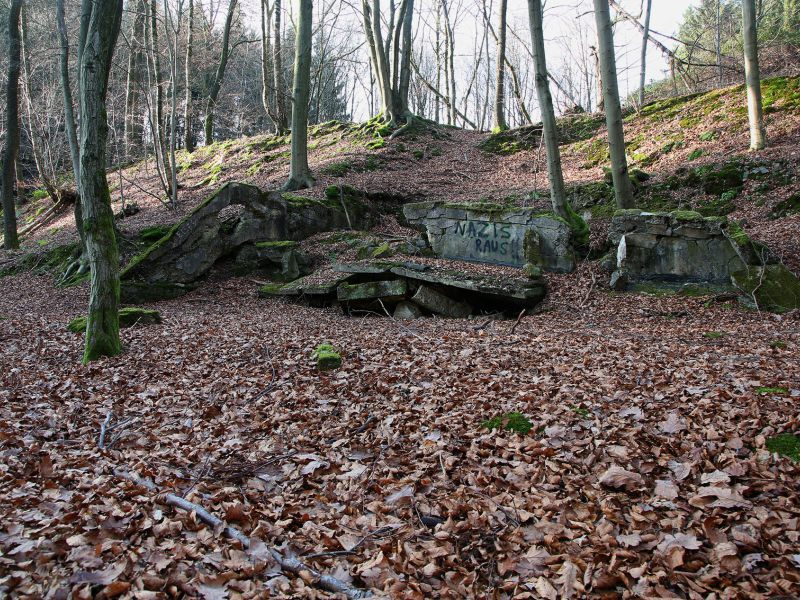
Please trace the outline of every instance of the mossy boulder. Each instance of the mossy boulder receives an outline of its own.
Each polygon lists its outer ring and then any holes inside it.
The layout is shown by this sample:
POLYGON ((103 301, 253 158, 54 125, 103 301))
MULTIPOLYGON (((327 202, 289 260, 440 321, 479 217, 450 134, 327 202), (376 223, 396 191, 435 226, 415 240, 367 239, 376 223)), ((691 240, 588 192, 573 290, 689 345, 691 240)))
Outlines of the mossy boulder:
POLYGON ((774 264, 762 266, 748 266, 744 269, 732 273, 731 281, 735 287, 744 293, 743 302, 753 305, 761 310, 781 313, 800 308, 800 280, 782 264, 774 264))
POLYGON ((321 371, 327 371, 339 368, 342 364, 342 359, 338 350, 333 345, 325 343, 327 344, 320 344, 314 351, 311 356, 316 363, 317 368, 321 371))
MULTIPOLYGON (((139 308, 127 307, 119 310, 119 325, 121 328, 130 327, 137 325, 148 325, 161 323, 161 319, 159 311, 139 308)), ((81 333, 85 332, 87 324, 87 317, 83 316, 72 319, 68 325, 69 331, 76 333, 81 333)))

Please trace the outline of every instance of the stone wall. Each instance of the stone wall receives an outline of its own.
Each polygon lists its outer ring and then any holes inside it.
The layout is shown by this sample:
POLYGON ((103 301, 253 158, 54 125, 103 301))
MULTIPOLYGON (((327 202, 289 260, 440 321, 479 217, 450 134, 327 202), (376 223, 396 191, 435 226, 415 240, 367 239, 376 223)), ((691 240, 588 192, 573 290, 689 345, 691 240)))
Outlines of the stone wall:
POLYGON ((572 230, 568 223, 553 214, 530 208, 505 208, 497 205, 477 204, 458 204, 442 202, 424 202, 403 205, 403 213, 409 225, 426 232, 428 240, 435 254, 444 258, 521 267, 527 263, 536 264, 549 271, 569 272, 575 269, 576 254, 572 244, 572 230))

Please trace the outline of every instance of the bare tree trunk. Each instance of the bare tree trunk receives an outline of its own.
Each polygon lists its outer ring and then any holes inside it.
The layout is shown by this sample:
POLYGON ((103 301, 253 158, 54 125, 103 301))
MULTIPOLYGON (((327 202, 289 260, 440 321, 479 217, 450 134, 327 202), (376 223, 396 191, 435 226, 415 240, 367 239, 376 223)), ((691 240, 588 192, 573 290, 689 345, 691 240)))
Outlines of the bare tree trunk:
POLYGON ((106 146, 108 131, 106 100, 109 74, 122 16, 122 0, 107 0, 103 2, 83 0, 82 15, 87 25, 81 36, 80 45, 83 49, 80 64, 80 193, 83 205, 83 226, 86 232, 86 249, 91 269, 91 283, 84 357, 85 363, 103 356, 112 356, 121 353, 118 313, 120 284, 119 279, 119 259, 106 174, 106 146))
POLYGON ((553 211, 560 217, 569 220, 571 215, 566 194, 561 164, 559 147, 557 126, 549 84, 546 62, 543 28, 543 12, 541 0, 528 0, 529 16, 534 60, 535 80, 543 127, 543 137, 546 150, 553 211))
POLYGON ((179 48, 180 27, 182 16, 183 2, 178 2, 174 18, 171 12, 168 2, 164 0, 164 30, 167 37, 167 44, 169 52, 170 66, 170 132, 168 150, 169 172, 171 176, 170 184, 171 198, 171 204, 173 209, 177 208, 177 193, 178 189, 176 151, 177 141, 176 137, 178 108, 177 101, 178 58, 179 48))
POLYGON ((138 0, 135 5, 135 13, 131 33, 128 63, 128 74, 126 86, 125 117, 125 136, 126 155, 136 154, 141 147, 143 130, 139 102, 142 84, 142 71, 145 65, 143 58, 145 46, 144 35, 147 10, 145 0, 138 0))
MULTIPOLYGON (((76 190, 78 189, 80 176, 80 159, 72 92, 69 74, 69 46, 65 19, 64 0, 56 0, 56 19, 60 45, 60 76, 65 114, 65 129, 69 147, 73 173, 76 190)), ((81 199, 77 193, 74 206, 75 225, 81 241, 81 246, 84 247, 85 235, 82 225, 81 199)))
MULTIPOLYGON (((69 47, 64 8, 64 0, 56 0, 56 18, 60 44, 60 75, 65 113, 65 126, 69 147, 74 178, 77 189, 79 178, 79 152, 72 93, 69 75, 69 47)), ((82 229, 77 226, 78 231, 82 229)))
POLYGON ((506 52, 507 8, 507 0, 500 0, 499 17, 497 41, 497 53, 495 103, 495 115, 494 130, 501 131, 508 129, 505 113, 505 74, 506 52))
POLYGON ((447 0, 441 0, 445 27, 447 51, 445 67, 448 71, 449 88, 448 92, 450 112, 449 124, 457 125, 456 90, 454 60, 455 42, 451 25, 447 0))
MULTIPOLYGON (((441 59, 441 43, 440 39, 441 17, 441 3, 436 3, 436 20, 435 43, 436 69, 437 69, 435 86, 438 92, 440 91, 441 85, 441 72, 442 68, 441 59)), ((440 111, 441 103, 438 96, 435 96, 435 114, 434 119, 436 123, 440 123, 440 111)))
POLYGON ((596 98, 596 112, 605 112, 605 102, 603 88, 603 77, 601 71, 599 52, 596 47, 591 47, 591 52, 594 64, 596 92, 595 91, 596 98))
POLYGON ((594 0, 595 15, 599 48, 599 58, 602 77, 602 84, 611 163, 612 176, 617 204, 619 208, 634 208, 633 188, 628 173, 622 117, 619 95, 613 35, 611 25, 608 0, 594 0))
POLYGON ((231 0, 229 6, 223 31, 222 46, 219 63, 208 94, 206 105, 206 113, 204 123, 205 145, 213 144, 213 134, 214 110, 221 87, 223 82, 230 53, 230 32, 232 25, 234 15, 238 0, 231 0))
POLYGON ((275 112, 274 73, 274 64, 272 54, 271 29, 272 9, 268 5, 268 0, 261 0, 261 30, 262 34, 261 47, 262 93, 262 104, 266 113, 274 124, 278 120, 275 112))
POLYGON ((151 0, 149 7, 148 29, 150 38, 149 51, 153 79, 155 83, 155 114, 152 121, 154 143, 156 159, 163 174, 162 183, 167 194, 171 194, 171 183, 172 178, 167 155, 164 128, 164 117, 163 113, 164 95, 160 57, 160 50, 158 42, 158 17, 156 0, 151 0))
POLYGON ((191 75, 193 48, 194 4, 194 0, 189 0, 188 8, 187 31, 184 79, 185 90, 184 111, 184 144, 187 152, 193 152, 195 148, 195 140, 193 126, 192 94, 191 81, 191 75))
POLYGON ((760 78, 757 31, 757 17, 755 0, 742 0, 743 20, 744 52, 749 121, 750 129, 750 150, 761 150, 765 148, 766 142, 766 134, 764 125, 760 78))
POLYGON ((315 183, 308 164, 307 138, 308 134, 308 108, 310 93, 310 76, 312 41, 312 27, 313 9, 312 0, 299 0, 299 10, 297 26, 292 105, 291 156, 290 177, 282 189, 289 191, 312 187, 315 183))
POLYGON ((398 97, 399 95, 399 109, 403 119, 408 120, 411 113, 409 109, 409 94, 411 67, 412 39, 412 29, 414 5, 414 0, 405 0, 405 11, 403 15, 402 28, 403 32, 401 58, 400 63, 398 97))
POLYGON ((20 14, 22 7, 22 0, 12 0, 9 12, 8 30, 9 34, 9 64, 7 81, 6 102, 7 127, 6 142, 3 155, 2 176, 2 203, 4 219, 4 248, 9 249, 19 249, 19 244, 17 232, 16 211, 14 196, 15 166, 19 150, 20 137, 19 114, 19 96, 20 58, 20 14))
POLYGON ((715 35, 715 41, 716 63, 718 71, 718 86, 722 88, 724 80, 724 76, 722 62, 721 42, 722 34, 722 0, 717 0, 716 28, 715 35))
POLYGON ((281 23, 282 9, 281 0, 275 0, 274 9, 275 15, 274 25, 273 64, 274 74, 276 119, 274 121, 276 134, 281 135, 285 134, 288 130, 288 114, 286 98, 286 86, 283 69, 282 48, 282 36, 281 23))
POLYGON ((652 0, 646 0, 645 9, 644 28, 641 46, 640 63, 641 61, 640 72, 639 101, 639 107, 643 107, 645 100, 645 95, 646 75, 647 67, 646 62, 648 42, 650 27, 652 0))

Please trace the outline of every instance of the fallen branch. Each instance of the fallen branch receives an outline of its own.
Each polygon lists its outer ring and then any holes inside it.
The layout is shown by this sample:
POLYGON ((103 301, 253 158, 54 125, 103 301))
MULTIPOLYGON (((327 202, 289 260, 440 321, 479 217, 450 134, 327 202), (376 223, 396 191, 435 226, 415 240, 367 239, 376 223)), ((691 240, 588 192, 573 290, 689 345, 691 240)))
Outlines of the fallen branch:
POLYGON ((523 309, 520 313, 510 331, 510 334, 513 334, 523 318, 527 312, 527 309, 523 309))
MULTIPOLYGON (((299 576, 305 581, 311 580, 312 584, 322 589, 335 593, 343 593, 350 600, 371 597, 371 592, 353 587, 345 582, 332 576, 323 574, 313 568, 306 565, 295 557, 285 557, 276 549, 270 547, 269 552, 283 570, 299 576)), ((251 544, 250 538, 234 527, 227 525, 223 521, 207 511, 199 505, 171 493, 167 493, 162 496, 166 504, 190 512, 194 512, 198 519, 216 530, 221 530, 228 537, 241 543, 243 548, 248 549, 251 544)), ((122 469, 114 469, 114 474, 144 488, 153 493, 159 493, 157 487, 152 481, 122 469)))
POLYGON ((112 412, 113 411, 109 410, 106 416, 104 421, 101 426, 100 434, 98 444, 99 449, 104 449, 105 443, 105 439, 107 431, 107 428, 110 422, 112 416, 112 412))

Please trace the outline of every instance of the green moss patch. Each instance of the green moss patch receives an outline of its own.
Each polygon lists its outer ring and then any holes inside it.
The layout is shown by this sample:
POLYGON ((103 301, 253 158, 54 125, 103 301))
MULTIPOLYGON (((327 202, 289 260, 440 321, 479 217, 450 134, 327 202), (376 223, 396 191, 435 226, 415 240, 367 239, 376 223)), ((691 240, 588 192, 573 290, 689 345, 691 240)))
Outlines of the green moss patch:
POLYGON ((745 303, 752 302, 754 297, 758 309, 781 313, 800 308, 800 282, 782 263, 760 267, 750 266, 743 270, 733 273, 731 277, 733 284, 746 295, 742 299, 745 303))
POLYGON ((168 234, 173 227, 170 225, 159 225, 145 228, 140 231, 139 236, 140 241, 148 245, 152 244, 159 240, 168 234))
POLYGON ((788 394, 789 390, 784 387, 768 387, 760 386, 762 387, 757 387, 755 391, 759 395, 777 395, 784 396, 788 394))
POLYGON ((788 433, 784 433, 767 439, 765 444, 767 449, 771 452, 790 458, 794 462, 800 462, 800 436, 788 433))
POLYGON ((511 412, 497 416, 483 422, 481 426, 490 430, 498 429, 502 430, 513 431, 522 435, 527 435, 532 428, 532 423, 526 416, 518 412, 511 412))
POLYGON ((770 217, 774 219, 796 214, 800 213, 800 193, 795 193, 777 204, 770 213, 770 217))
POLYGON ((280 241, 265 241, 254 243, 255 248, 274 249, 287 249, 294 248, 299 246, 299 242, 290 240, 284 240, 280 241))
MULTIPOLYGON (((119 310, 119 327, 132 327, 136 325, 145 325, 161 323, 161 318, 158 311, 139 308, 126 307, 119 310)), ((69 331, 76 333, 81 333, 85 332, 87 325, 87 316, 82 316, 71 320, 67 327, 69 331)))
POLYGON ((311 356, 314 361, 315 359, 317 368, 322 371, 327 371, 339 368, 342 364, 342 360, 338 350, 333 345, 325 343, 327 344, 320 344, 314 351, 311 356))

